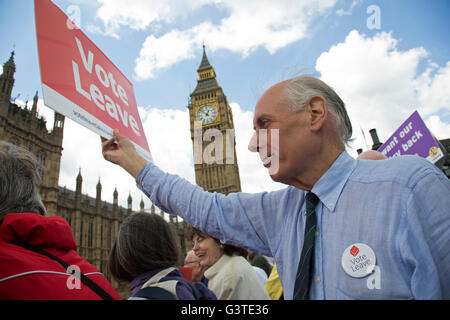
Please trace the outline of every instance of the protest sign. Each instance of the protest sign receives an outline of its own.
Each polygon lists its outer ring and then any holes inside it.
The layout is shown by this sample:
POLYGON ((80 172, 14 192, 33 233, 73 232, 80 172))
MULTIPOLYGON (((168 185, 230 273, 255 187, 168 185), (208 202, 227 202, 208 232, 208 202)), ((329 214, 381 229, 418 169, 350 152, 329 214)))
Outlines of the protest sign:
POLYGON ((394 133, 383 145, 379 147, 378 151, 382 153, 388 157, 392 157, 409 154, 421 156, 421 157, 425 158, 433 164, 443 157, 443 153, 422 119, 416 110, 394 133))
POLYGON ((96 133, 107 138, 112 137, 112 131, 116 128, 133 142, 138 153, 150 162, 152 159, 138 111, 132 84, 93 42, 78 28, 74 26, 66 15, 55 5, 49 0, 34 0, 35 10, 36 30, 43 95, 45 105, 73 120, 96 133))

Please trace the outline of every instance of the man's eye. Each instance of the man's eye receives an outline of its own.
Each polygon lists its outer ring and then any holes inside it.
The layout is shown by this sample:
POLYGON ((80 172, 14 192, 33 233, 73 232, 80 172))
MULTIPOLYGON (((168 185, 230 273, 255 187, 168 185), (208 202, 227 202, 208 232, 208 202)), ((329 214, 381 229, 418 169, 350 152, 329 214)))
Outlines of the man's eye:
POLYGON ((261 123, 261 128, 267 128, 270 123, 270 122, 266 120, 262 120, 261 123))

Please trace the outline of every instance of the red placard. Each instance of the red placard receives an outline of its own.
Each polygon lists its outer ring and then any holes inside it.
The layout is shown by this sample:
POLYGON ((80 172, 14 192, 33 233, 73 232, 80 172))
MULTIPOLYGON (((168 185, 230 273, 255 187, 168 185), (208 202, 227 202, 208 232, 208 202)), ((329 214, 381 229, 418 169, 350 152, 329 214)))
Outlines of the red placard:
POLYGON ((55 5, 49 0, 35 0, 35 15, 38 50, 44 101, 45 105, 88 128, 98 134, 108 138, 112 137, 112 131, 116 128, 133 142, 138 152, 147 160, 151 161, 150 152, 138 111, 132 84, 93 42, 78 28, 74 28, 68 17, 55 5))

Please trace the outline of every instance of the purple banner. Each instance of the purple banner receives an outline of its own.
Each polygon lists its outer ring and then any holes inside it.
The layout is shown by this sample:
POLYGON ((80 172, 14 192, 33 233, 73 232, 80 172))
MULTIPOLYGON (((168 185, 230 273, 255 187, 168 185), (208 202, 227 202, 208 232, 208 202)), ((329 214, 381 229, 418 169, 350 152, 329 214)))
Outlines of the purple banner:
POLYGON ((409 154, 421 156, 432 163, 436 162, 443 157, 443 153, 441 150, 420 116, 416 110, 383 145, 377 150, 388 157, 392 157, 409 154))

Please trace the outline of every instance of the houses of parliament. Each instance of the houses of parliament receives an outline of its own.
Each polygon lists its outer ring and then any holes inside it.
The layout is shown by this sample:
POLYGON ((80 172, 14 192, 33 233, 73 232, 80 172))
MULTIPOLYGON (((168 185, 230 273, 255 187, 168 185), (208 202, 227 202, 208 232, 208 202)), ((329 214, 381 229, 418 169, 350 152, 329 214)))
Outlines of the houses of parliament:
MULTIPOLYGON (((33 153, 42 167, 40 193, 48 214, 61 216, 69 223, 76 240, 79 254, 105 275, 124 299, 129 296, 128 284, 116 282, 110 275, 107 266, 109 253, 121 224, 128 215, 133 214, 132 205, 133 199, 129 195, 127 208, 118 205, 118 192, 115 188, 113 195, 113 204, 102 200, 102 186, 100 180, 97 185, 95 198, 82 194, 83 177, 81 168, 76 178, 76 189, 72 190, 59 186, 59 178, 65 117, 56 111, 52 130, 47 129, 46 120, 38 115, 38 93, 35 94, 31 108, 18 106, 11 98, 16 68, 13 51, 8 59, 3 65, 3 72, 0 76, 0 140, 4 140, 25 148, 33 153)), ((232 114, 225 95, 217 82, 214 69, 210 64, 203 47, 203 57, 197 72, 197 87, 190 95, 189 109, 192 141, 194 137, 194 122, 198 120, 202 129, 215 128, 224 132, 227 129, 234 129, 232 114), (208 119, 202 118, 207 108, 212 113, 208 119)), ((206 190, 225 193, 240 191, 240 182, 237 161, 231 164, 195 164, 196 183, 206 190)), ((187 237, 188 223, 178 221, 177 217, 169 215, 169 220, 176 232, 182 252, 186 252, 191 248, 190 241, 187 237)), ((146 211, 144 203, 141 199, 140 211, 166 215, 153 206, 146 211)))

